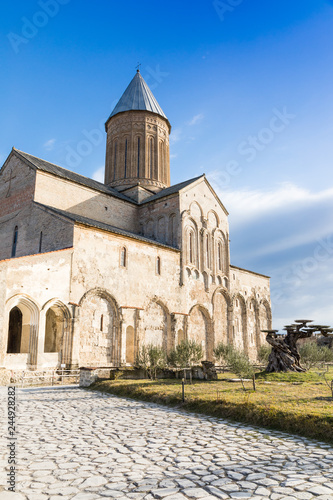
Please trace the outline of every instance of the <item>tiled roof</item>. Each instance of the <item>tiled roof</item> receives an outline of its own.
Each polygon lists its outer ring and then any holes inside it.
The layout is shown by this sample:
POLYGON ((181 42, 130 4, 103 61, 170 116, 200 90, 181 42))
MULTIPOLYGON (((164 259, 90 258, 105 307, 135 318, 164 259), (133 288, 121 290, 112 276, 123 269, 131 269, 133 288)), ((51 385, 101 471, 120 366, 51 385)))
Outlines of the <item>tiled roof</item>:
POLYGON ((161 198, 174 194, 178 192, 182 189, 191 184, 204 177, 204 173, 203 175, 191 179, 174 185, 164 189, 156 194, 151 196, 148 198, 142 201, 141 204, 144 204, 148 202, 154 201, 161 198))
POLYGON ((60 215, 72 221, 91 227, 111 232, 119 235, 128 237, 151 244, 173 250, 179 250, 176 248, 171 246, 157 241, 120 228, 98 221, 89 218, 81 215, 79 215, 66 211, 36 202, 33 203, 40 207, 60 215))
POLYGON ((136 75, 135 75, 112 112, 109 118, 119 113, 132 110, 145 110, 159 115, 167 119, 167 118, 139 71, 137 71, 136 75))
POLYGON ((38 169, 49 173, 54 175, 77 183, 116 197, 127 201, 136 204, 136 202, 124 195, 118 192, 118 191, 99 182, 61 167, 57 165, 53 164, 34 156, 16 149, 17 148, 13 148, 14 152, 23 159, 27 161, 38 169))

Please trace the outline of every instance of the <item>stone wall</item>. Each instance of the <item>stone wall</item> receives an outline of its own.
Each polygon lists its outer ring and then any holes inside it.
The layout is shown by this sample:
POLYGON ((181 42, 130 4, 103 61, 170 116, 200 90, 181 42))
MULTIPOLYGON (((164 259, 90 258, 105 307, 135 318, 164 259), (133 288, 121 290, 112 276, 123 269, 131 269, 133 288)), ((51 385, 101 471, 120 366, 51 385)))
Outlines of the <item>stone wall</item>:
POLYGON ((38 170, 36 181, 36 187, 34 200, 43 204, 90 218, 113 226, 132 231, 138 232, 137 213, 138 207, 133 203, 124 201, 116 197, 76 183, 71 181, 54 176, 38 170))

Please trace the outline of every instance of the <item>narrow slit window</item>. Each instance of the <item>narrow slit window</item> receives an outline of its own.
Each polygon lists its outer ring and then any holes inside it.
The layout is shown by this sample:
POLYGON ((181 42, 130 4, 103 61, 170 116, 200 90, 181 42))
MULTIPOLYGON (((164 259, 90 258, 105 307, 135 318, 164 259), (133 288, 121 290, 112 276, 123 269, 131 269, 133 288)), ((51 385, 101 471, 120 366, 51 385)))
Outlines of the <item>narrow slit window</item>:
POLYGON ((193 233, 191 232, 189 236, 189 259, 190 263, 193 263, 193 233))
POLYGON ((100 320, 100 329, 101 333, 103 330, 104 316, 102 313, 100 320))
POLYGON ((137 177, 141 176, 140 175, 140 137, 138 137, 138 142, 137 159, 137 177))
POLYGON ((117 140, 114 144, 114 181, 116 178, 117 161, 117 140))
POLYGON ((126 267, 127 261, 126 263, 127 259, 127 252, 125 246, 123 249, 122 247, 121 254, 121 261, 120 263, 122 267, 126 267))
POLYGON ((16 252, 18 237, 18 226, 15 226, 13 240, 12 246, 12 250, 11 257, 15 257, 16 256, 16 252))
POLYGON ((39 245, 39 253, 43 252, 42 251, 42 246, 43 234, 44 233, 40 232, 39 245))
POLYGON ((221 271, 222 271, 222 246, 220 242, 218 245, 218 270, 221 271))
POLYGON ((160 275, 161 273, 161 261, 160 257, 157 257, 156 262, 156 274, 160 275))
POLYGON ((125 155, 124 176, 126 179, 127 175, 127 153, 128 141, 126 137, 125 146, 125 155))

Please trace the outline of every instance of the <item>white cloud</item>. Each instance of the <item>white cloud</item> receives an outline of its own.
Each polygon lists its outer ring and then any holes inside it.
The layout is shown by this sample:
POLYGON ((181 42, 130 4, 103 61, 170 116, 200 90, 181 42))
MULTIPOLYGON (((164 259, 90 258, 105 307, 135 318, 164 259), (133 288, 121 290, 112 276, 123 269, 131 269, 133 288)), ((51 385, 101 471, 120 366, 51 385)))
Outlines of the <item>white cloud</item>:
POLYGON ((198 114, 194 116, 193 117, 188 123, 188 125, 192 126, 195 125, 201 121, 204 117, 204 115, 202 114, 198 114))
POLYGON ((103 183, 104 181, 104 175, 105 167, 103 166, 94 171, 92 175, 92 179, 103 183))
POLYGON ((48 151, 50 151, 54 149, 54 147, 56 140, 57 139, 53 138, 49 140, 43 144, 43 148, 48 151))
POLYGON ((228 210, 233 216, 233 222, 244 223, 268 213, 286 211, 309 207, 325 201, 333 201, 333 188, 317 192, 313 192, 290 183, 282 183, 276 189, 266 190, 258 190, 244 189, 231 191, 220 189, 214 173, 208 176, 222 201, 228 210))
POLYGON ((177 129, 173 129, 171 134, 170 137, 170 143, 175 143, 179 141, 180 141, 182 134, 182 128, 175 128, 177 129))
POLYGON ((178 154, 170 154, 170 159, 172 159, 177 158, 178 154))

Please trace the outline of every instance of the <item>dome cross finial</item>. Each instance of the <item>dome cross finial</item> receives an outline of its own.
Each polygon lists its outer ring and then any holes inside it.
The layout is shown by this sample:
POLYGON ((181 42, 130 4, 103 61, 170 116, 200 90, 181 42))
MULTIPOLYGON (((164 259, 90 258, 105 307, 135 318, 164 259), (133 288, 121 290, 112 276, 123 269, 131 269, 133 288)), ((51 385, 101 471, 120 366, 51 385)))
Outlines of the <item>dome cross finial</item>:
POLYGON ((138 63, 138 65, 136 67, 138 73, 140 73, 140 69, 141 63, 138 63))

